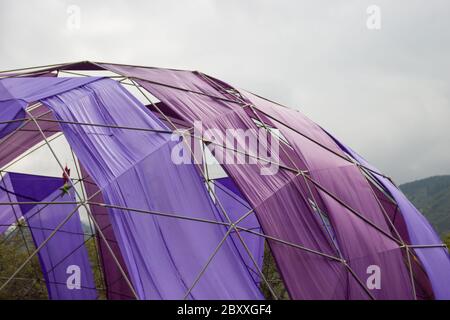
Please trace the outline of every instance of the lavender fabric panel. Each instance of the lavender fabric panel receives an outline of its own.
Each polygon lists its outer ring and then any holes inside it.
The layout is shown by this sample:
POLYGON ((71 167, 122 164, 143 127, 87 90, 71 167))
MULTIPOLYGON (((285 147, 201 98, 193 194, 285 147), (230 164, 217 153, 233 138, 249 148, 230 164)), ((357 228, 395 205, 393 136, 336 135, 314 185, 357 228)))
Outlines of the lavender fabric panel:
MULTIPOLYGON (((272 117, 295 128, 300 129, 305 136, 300 138, 298 133, 292 134, 291 130, 282 130, 281 125, 276 125, 282 132, 297 152, 296 166, 309 168, 313 177, 356 210, 360 211, 362 216, 376 225, 389 235, 390 231, 387 225, 382 212, 370 187, 356 167, 344 159, 345 155, 339 148, 319 127, 298 113, 252 97, 254 105, 272 117), (324 150, 310 140, 316 141, 326 146, 330 150, 324 150), (339 177, 344 178, 342 187, 339 177), (363 186, 361 192, 356 188, 363 186)), ((385 239, 379 243, 378 247, 372 245, 370 235, 377 230, 371 230, 368 235, 364 233, 368 226, 357 218, 359 222, 335 231, 341 235, 340 241, 355 240, 355 238, 343 239, 346 234, 357 234, 356 243, 361 242, 360 246, 356 248, 343 248, 345 257, 353 262, 358 277, 363 279, 367 277, 366 270, 361 263, 357 266, 355 261, 360 260, 363 249, 367 249, 365 262, 367 267, 376 262, 381 263, 383 267, 395 266, 393 273, 399 277, 397 281, 402 283, 399 291, 389 289, 397 283, 387 283, 383 291, 378 297, 411 298, 411 292, 406 265, 402 264, 402 253, 398 250, 391 250, 396 247, 391 240, 385 239), (391 253, 386 256, 385 252, 391 253)), ((210 128, 251 128, 252 124, 248 120, 248 113, 245 117, 235 106, 229 105, 227 114, 221 114, 220 121, 216 119, 214 112, 215 103, 202 96, 183 93, 146 82, 140 83, 168 106, 175 110, 187 121, 200 120, 210 128)), ((234 178, 241 189, 257 211, 258 217, 266 233, 274 227, 266 223, 264 213, 260 207, 267 205, 266 192, 268 196, 276 190, 264 189, 264 183, 257 183, 259 194, 255 195, 252 188, 257 178, 249 174, 249 165, 238 168, 229 165, 225 165, 228 172, 234 178), (243 177, 250 178, 252 185, 247 185, 243 177)), ((367 293, 360 288, 352 291, 352 298, 368 298, 367 293)), ((332 209, 334 204, 326 198, 322 209, 333 215, 332 209)), ((287 260, 286 255, 279 255, 276 251, 275 255, 279 264, 287 260)), ((281 266, 281 271, 285 278, 293 264, 289 266, 281 266)), ((296 283, 295 274, 290 274, 287 283, 296 283)), ((289 288, 299 297, 303 294, 297 288, 289 288)), ((292 230, 286 231, 282 235, 292 237, 292 230)), ((344 210, 343 213, 350 216, 350 221, 355 215, 344 210)), ((304 217, 310 209, 308 204, 303 212, 304 217)), ((180 79, 180 87, 185 83, 180 79)), ((312 248, 317 247, 317 243, 313 243, 312 248)), ((341 279, 336 271, 336 278, 341 279)), ((271 220, 275 216, 272 211, 271 220)), ((336 222, 338 214, 334 214, 336 222)), ((297 239, 301 243, 304 239, 297 239)), ((325 296, 324 292, 318 296, 325 296)), ((297 226, 298 222, 291 225, 297 226)), ((286 198, 280 200, 286 202, 286 198)))
MULTIPOLYGON (((126 274, 129 279, 129 275, 118 244, 114 232, 110 219, 107 208, 96 205, 91 205, 90 209, 106 240, 100 235, 98 229, 96 239, 102 264, 103 276, 106 287, 106 293, 108 300, 124 300, 135 299, 127 282, 116 262, 115 257, 126 274), (114 254, 113 256, 108 248, 108 244, 114 254)), ((84 184, 88 198, 92 198, 90 201, 98 203, 105 203, 102 194, 93 195, 99 190, 95 183, 82 166, 81 170, 84 180, 84 184)))
POLYGON ((24 108, 25 102, 21 101, 17 101, 12 99, 13 97, 4 84, 0 80, 0 138, 4 137, 13 131, 20 126, 21 122, 20 121, 14 122, 6 122, 8 121, 17 120, 23 118, 25 114, 24 108))
MULTIPOLYGON (((336 252, 326 235, 319 220, 306 199, 301 196, 306 192, 305 186, 295 174, 281 169, 276 174, 263 176, 259 173, 266 163, 253 164, 240 165, 234 164, 224 164, 225 169, 249 203, 256 211, 256 215, 265 234, 287 242, 294 245, 289 245, 270 240, 269 244, 291 297, 295 299, 344 299, 346 294, 347 272, 341 263, 322 255, 309 252, 294 246, 302 246, 318 252, 334 256, 336 252)), ((239 104, 229 103, 201 95, 152 84, 144 81, 140 83, 168 107, 179 114, 185 121, 192 123, 196 120, 201 120, 205 128, 216 128, 222 132, 229 128, 242 129, 252 128, 256 130, 256 126, 239 104)), ((178 85, 183 87, 188 80, 179 78, 178 85)), ((150 75, 147 79, 151 80, 150 75)))
MULTIPOLYGON (((151 132, 67 125, 62 125, 64 133, 85 168, 102 190, 106 202, 114 205, 150 211, 170 213, 190 217, 220 221, 219 214, 211 200, 194 166, 190 165, 175 165, 171 159, 171 149, 174 143, 170 142, 170 136, 151 132)), ((141 299, 181 299, 193 285, 209 257, 225 235, 225 227, 215 224, 167 217, 116 209, 110 209, 111 221, 133 284, 141 299)), ((159 129, 166 129, 150 112, 116 82, 109 80, 102 80, 44 101, 56 114, 59 119, 65 120, 159 129)), ((229 237, 223 244, 191 292, 189 297, 195 299, 259 299, 262 295, 229 237)))
MULTIPOLYGON (((275 191, 272 196, 262 202, 255 209, 265 233, 278 239, 329 255, 334 257, 338 256, 325 235, 318 216, 311 211, 311 207, 304 195, 308 193, 301 177, 295 177, 283 187, 275 191)), ((343 264, 338 261, 319 254, 301 249, 278 242, 269 240, 269 244, 286 287, 292 299, 347 299, 347 292, 348 274, 343 264)))
MULTIPOLYGON (((245 215, 248 215, 240 224, 241 227, 246 228, 262 234, 262 230, 254 212, 249 214, 248 214, 252 209, 230 178, 223 178, 214 180, 214 191, 218 201, 217 205, 219 213, 223 207, 223 209, 232 221, 236 221, 245 215)), ((259 269, 262 270, 264 255, 264 238, 257 235, 245 232, 239 232, 246 246, 244 246, 237 235, 233 231, 232 235, 234 242, 237 247, 247 266, 252 272, 254 280, 258 282, 262 280, 257 270, 254 265, 253 259, 254 259, 259 269), (251 258, 247 252, 247 248, 251 253, 252 257, 251 258)))
POLYGON ((189 71, 125 66, 106 64, 101 65, 109 70, 125 76, 134 77, 137 83, 145 88, 151 87, 154 96, 161 97, 160 100, 168 101, 170 105, 186 105, 182 108, 172 108, 169 106, 170 111, 167 115, 173 114, 182 119, 190 123, 195 120, 217 118, 229 112, 231 107, 241 108, 238 104, 230 104, 228 102, 211 98, 218 97, 221 99, 225 99, 229 98, 220 90, 210 83, 206 82, 204 77, 198 73, 189 71), (173 94, 166 94, 169 92, 173 92, 173 94), (212 104, 214 108, 209 107, 212 104))
POLYGON ((62 179, 60 178, 32 175, 27 174, 10 172, 8 174, 11 180, 11 184, 16 198, 20 202, 21 211, 25 214, 33 208, 35 204, 25 202, 39 202, 48 197, 52 193, 59 189, 63 184, 62 179))
POLYGON ((0 79, 0 139, 5 137, 12 132, 17 129, 22 125, 23 121, 18 121, 6 123, 1 123, 7 121, 24 119, 26 115, 25 110, 28 103, 35 102, 43 98, 67 91, 85 84, 96 81, 101 78, 95 77, 69 78, 38 77, 34 78, 21 77, 19 78, 8 78, 0 79))
MULTIPOLYGON (((1 148, 0 149, 0 165, 2 167, 26 152, 43 140, 43 135, 38 131, 36 124, 32 121, 21 123, 21 127, 12 133, 0 139, 1 148)), ((45 121, 40 121, 39 124, 45 136, 49 137, 59 132, 59 124, 45 121)), ((53 119, 52 115, 47 113, 48 109, 42 106, 41 106, 29 112, 35 117, 45 115, 45 119, 53 119)), ((25 118, 29 119, 28 114, 25 118)))
POLYGON ((372 290, 371 294, 377 299, 414 299, 409 273, 407 266, 404 262, 403 255, 399 242, 392 240, 396 238, 389 230, 382 208, 378 205, 373 192, 365 179, 361 175, 359 169, 354 166, 344 166, 331 169, 311 172, 311 176, 333 194, 351 208, 357 211, 359 215, 345 207, 326 192, 320 191, 320 195, 325 204, 324 210, 328 215, 336 233, 339 244, 344 256, 353 270, 364 283, 367 278, 367 269, 371 266, 375 265, 379 267, 382 273, 382 289, 372 290), (372 225, 362 219, 360 215, 371 221, 372 225), (376 227, 382 229, 384 233, 380 232, 376 227), (341 194, 347 194, 347 197, 342 197, 341 194), (389 251, 389 255, 384 254, 389 251))
POLYGON ((361 286, 358 280, 365 285, 368 277, 368 270, 370 266, 375 266, 379 267, 381 276, 381 289, 368 290, 375 299, 387 300, 396 299, 414 299, 412 288, 409 275, 406 269, 401 250, 398 244, 366 223, 324 192, 320 191, 319 192, 328 210, 331 221, 334 227, 340 248, 348 264, 355 274, 357 278, 350 276, 348 292, 348 299, 370 299, 369 294, 361 290, 361 286))
MULTIPOLYGON (((261 175, 261 169, 268 165, 263 161, 253 164, 240 165, 227 163, 220 153, 215 152, 215 156, 233 179, 254 209, 265 234, 282 241, 269 240, 268 242, 290 295, 293 299, 344 299, 346 292, 346 271, 343 265, 335 259, 331 259, 327 256, 337 257, 337 253, 326 233, 318 216, 313 210, 306 195, 308 191, 302 177, 290 171, 280 169, 277 173, 270 175, 261 175), (303 247, 312 251, 299 248, 303 247), (297 272, 302 269, 302 273, 297 272)), ((224 116, 208 121, 204 119, 203 125, 208 128, 216 128, 224 133, 228 128, 255 128, 255 124, 248 116, 243 109, 236 109, 224 116)))
POLYGON ((33 102, 68 91, 72 89, 102 79, 98 77, 59 77, 57 78, 49 77, 31 78, 23 77, 18 78, 10 78, 0 79, 0 102, 16 100, 20 100, 28 103, 33 102))
MULTIPOLYGON (((38 254, 42 270, 46 283, 50 299, 60 300, 73 299, 96 299, 97 295, 86 247, 84 245, 85 241, 79 216, 77 211, 68 221, 45 245, 38 254), (69 289, 67 285, 70 275, 69 266, 80 268, 80 288, 69 289)), ((34 176, 24 174, 10 173, 11 185, 19 202, 75 202, 75 197, 72 190, 68 195, 61 195, 59 188, 63 183, 61 178, 34 176)), ((58 225, 72 212, 76 209, 75 204, 58 204, 44 205, 20 204, 20 207, 30 229, 35 244, 38 248, 44 240, 48 238, 58 225)))
MULTIPOLYGON (((443 243, 432 227, 426 219, 395 186, 384 178, 378 177, 395 199, 406 222, 410 237, 411 243, 417 245, 424 245, 429 244, 434 245, 443 243)), ((440 248, 416 248, 414 249, 426 270, 433 287, 434 292, 436 299, 441 299, 450 300, 450 257, 445 246, 440 248)))
MULTIPOLYGON (((181 299, 193 285, 202 268, 206 265, 209 256, 225 235, 226 228, 218 225, 175 218, 161 217, 118 210, 113 210, 112 221, 116 228, 122 228, 135 237, 120 239, 127 246, 126 259, 133 259, 135 263, 130 268, 130 274, 141 274, 141 285, 136 286, 141 296, 146 299, 181 299), (133 242, 140 243, 140 246, 133 246, 133 242), (127 220, 121 219, 125 213, 127 220), (148 235, 152 235, 151 239, 147 239, 148 235)), ((220 221, 219 215, 209 197, 196 171, 190 166, 173 166, 170 161, 170 145, 163 145, 160 152, 150 155, 106 187, 104 192, 107 202, 112 203, 111 196, 114 200, 114 204, 144 210, 150 208, 159 212, 176 214, 187 217, 220 221), (171 164, 163 171, 158 162, 171 164), (131 195, 144 191, 144 196, 138 198, 131 195), (173 181, 181 182, 173 185, 173 181), (161 169, 155 171, 156 166, 161 169)), ((261 297, 258 288, 253 282, 249 271, 243 262, 230 237, 222 246, 192 291, 189 297, 193 299, 257 299, 261 297)))
MULTIPOLYGON (((85 241, 78 214, 75 214, 56 234, 44 247, 39 254, 42 270, 45 275, 50 300, 71 300, 75 299, 86 300, 97 299, 97 294, 92 271, 84 241, 85 241), (71 288, 67 283, 71 283, 70 276, 75 272, 70 269, 75 267, 79 269, 80 282, 80 287, 71 288)), ((36 246, 39 246, 64 219, 69 213, 75 209, 75 205, 50 205, 42 210, 42 205, 38 205, 28 212, 26 215, 28 225, 31 230, 36 246)), ((56 198, 59 201, 74 201, 75 197, 73 195, 56 198)), ((61 193, 59 190, 49 197, 49 200, 54 198, 61 193)))
MULTIPOLYGON (((350 148, 339 142, 338 142, 342 149, 363 165, 373 170, 375 178, 381 183, 396 201, 406 224, 411 244, 416 245, 434 245, 443 243, 439 237, 425 217, 421 214, 395 185, 381 174, 377 174, 378 170, 372 166, 363 158, 350 148)), ((450 257, 446 248, 418 248, 414 249, 424 267, 431 282, 436 299, 442 299, 446 300, 450 299, 450 257)))
MULTIPOLYGON (((19 205, 0 205, 0 235, 4 233, 9 227, 22 217, 22 213, 19 205)), ((0 203, 6 203, 17 202, 16 196, 13 190, 10 179, 9 174, 3 174, 0 183, 0 203)))
MULTIPOLYGON (((384 282, 382 289, 372 290, 372 295, 378 299, 412 299, 412 288, 407 267, 403 260, 403 254, 399 247, 399 243, 390 238, 397 238, 391 231, 382 208, 368 182, 358 167, 348 160, 340 148, 320 127, 298 112, 281 107, 273 103, 250 94, 245 96, 265 115, 280 122, 273 120, 273 124, 281 131, 298 155, 307 166, 311 177, 317 183, 311 183, 311 187, 319 189, 324 205, 321 209, 327 214, 336 233, 342 254, 358 277, 364 283, 367 276, 367 268, 372 265, 377 265, 383 270, 384 282), (366 256, 364 260, 360 260, 362 256, 366 256), (334 198, 340 199, 339 204, 334 198), (353 263, 358 260, 358 264, 353 263)), ((359 296, 350 294, 352 299, 359 296)))
MULTIPOLYGON (((24 110, 28 103, 35 102, 42 98, 50 96, 67 91, 82 85, 96 81, 101 78, 94 77, 72 78, 63 78, 41 77, 33 78, 22 77, 18 78, 10 78, 0 79, 0 136, 2 147, 0 150, 0 165, 4 165, 18 156, 42 140, 42 136, 37 130, 36 125, 32 122, 25 123, 22 121, 9 122, 7 121, 18 120, 28 118, 24 110), (15 131, 13 135, 10 134, 15 131)), ((58 131, 58 124, 47 122, 40 122, 41 127, 47 137, 58 131)), ((42 107, 30 112, 35 117, 43 114, 42 107)))
POLYGON ((226 98, 221 91, 211 85, 207 84, 199 73, 184 70, 166 69, 131 66, 107 64, 100 64, 105 68, 116 73, 126 76, 130 76, 142 81, 149 81, 155 85, 176 88, 186 91, 188 90, 219 97, 226 98))
MULTIPOLYGON (((314 157, 321 157, 326 154, 327 156, 320 162, 316 163, 315 158, 312 158, 310 162, 306 162, 308 168, 319 170, 323 165, 330 166, 334 166, 336 162, 334 153, 341 156, 345 156, 344 152, 336 145, 332 139, 323 132, 322 128, 300 112, 296 110, 281 106, 275 103, 245 91, 240 91, 246 101, 254 105, 254 109, 256 113, 272 122, 273 126, 280 130, 283 134, 291 132, 296 135, 293 137, 300 137, 302 133, 306 140, 313 140, 329 149, 331 152, 315 155, 311 155, 314 157)), ((298 143, 296 138, 288 142, 292 144, 298 143)), ((300 158, 303 155, 299 154, 300 158)))
POLYGON ((6 136, 18 128, 22 124, 19 120, 25 117, 25 111, 23 110, 25 103, 18 101, 2 101, 0 104, 0 139, 6 136))

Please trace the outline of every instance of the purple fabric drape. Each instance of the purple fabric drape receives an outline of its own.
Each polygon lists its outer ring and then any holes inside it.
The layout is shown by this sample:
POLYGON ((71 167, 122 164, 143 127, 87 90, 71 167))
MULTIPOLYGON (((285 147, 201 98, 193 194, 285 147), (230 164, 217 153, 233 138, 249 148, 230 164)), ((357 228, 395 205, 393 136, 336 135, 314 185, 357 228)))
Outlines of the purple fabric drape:
MULTIPOLYGON (((73 299, 96 299, 97 295, 93 275, 86 248, 84 236, 78 212, 75 212, 67 222, 47 243, 38 253, 40 264, 47 286, 49 298, 58 300, 73 299), (70 278, 75 267, 75 278, 70 278)), ((14 195, 16 200, 22 203, 15 207, 18 217, 25 217, 34 242, 37 248, 53 231, 64 219, 76 209, 75 204, 55 204, 47 205, 24 203, 28 202, 75 202, 73 190, 64 196, 59 189, 63 184, 63 179, 14 173, 8 173, 6 178, 10 181, 7 191, 1 190, 1 192, 14 195)))
MULTIPOLYGON (((340 262, 327 256, 336 256, 336 252, 322 227, 322 223, 312 209, 307 199, 303 196, 307 188, 302 178, 291 172, 280 170, 277 174, 264 176, 260 174, 263 163, 243 165, 224 164, 225 168, 257 215, 260 224, 266 234, 292 244, 305 247, 324 254, 320 255, 299 249, 294 246, 270 240, 269 243, 291 297, 297 299, 344 299, 346 295, 347 271, 340 262)), ((213 98, 207 95, 211 95, 224 99, 229 99, 219 91, 207 84, 194 74, 163 70, 153 70, 139 69, 139 76, 143 79, 138 82, 181 118, 192 125, 195 120, 202 121, 204 128, 217 128, 223 132, 228 128, 256 129, 256 125, 239 104, 213 98), (180 86, 186 90, 175 90, 170 85, 180 86), (199 91, 203 94, 190 92, 185 89, 199 91), (169 85, 169 87, 153 82, 155 81, 169 85)), ((125 74, 138 71, 115 67, 115 71, 125 74)))
POLYGON ((64 78, 66 77, 52 78, 26 78, 22 77, 20 78, 12 78, 0 79, 0 102, 15 101, 19 101, 28 103, 35 102, 47 97, 62 93, 89 83, 94 82, 100 79, 99 77, 72 77, 64 78))
MULTIPOLYGON (((19 205, 11 205, 0 205, 0 234, 2 234, 13 224, 22 217, 21 212, 19 205)), ((14 192, 12 192, 13 188, 12 187, 10 178, 8 174, 2 175, 0 185, 0 203, 12 203, 17 202, 16 196, 14 192)))
POLYGON ((0 82, 0 121, 5 121, 5 123, 0 123, 0 138, 7 135, 19 127, 21 123, 20 121, 14 122, 6 122, 9 121, 13 121, 24 117, 25 115, 24 106, 26 103, 22 101, 14 100, 12 95, 4 85, 3 82, 0 82))
MULTIPOLYGON (((24 119, 30 119, 24 110, 28 104, 36 102, 41 98, 64 92, 99 79, 95 77, 73 78, 52 78, 48 77, 38 78, 12 78, 0 79, 0 166, 4 165, 44 139, 33 121, 22 120, 24 119)), ((41 121, 39 125, 43 131, 46 137, 48 137, 59 131, 59 125, 56 123, 41 121)), ((38 118, 43 115, 45 119, 52 119, 52 116, 45 107, 39 106, 30 112, 34 118, 38 118)))
MULTIPOLYGON (((107 69, 131 77, 160 100, 165 112, 185 126, 193 126, 194 121, 202 121, 204 129, 214 128, 223 133, 228 129, 256 129, 255 119, 261 120, 271 127, 279 129, 289 145, 281 150, 279 162, 281 166, 305 170, 305 175, 282 169, 273 175, 261 176, 261 169, 267 164, 225 164, 224 169, 235 183, 233 187, 221 184, 245 200, 245 204, 228 203, 231 194, 218 192, 236 220, 249 207, 257 212, 239 226, 257 230, 261 228, 267 236, 283 240, 268 242, 291 297, 297 299, 413 299, 412 287, 403 249, 389 222, 390 210, 386 213, 373 185, 364 177, 359 167, 350 161, 347 154, 364 163, 314 123, 299 113, 246 92, 238 92, 224 83, 195 72, 101 64, 107 69), (382 273, 382 288, 368 289, 365 281, 371 266, 378 266, 382 273)), ((63 131, 86 169, 103 192, 104 202, 118 206, 156 212, 168 212, 201 219, 225 221, 215 203, 211 201, 195 167, 187 165, 175 166, 170 159, 171 142, 167 135, 152 133, 64 124, 63 131)), ((224 226, 158 216, 113 208, 108 210, 117 240, 130 276, 140 298, 181 298, 196 278, 196 270, 200 270, 225 233, 224 226), (212 239, 207 245, 203 239, 212 239)), ((158 129, 167 129, 170 123, 162 123, 118 85, 109 80, 78 82, 33 83, 18 79, 14 82, 0 82, 0 102, 7 106, 0 119, 11 117, 19 119, 19 107, 11 104, 11 97, 21 96, 27 102, 43 99, 61 120, 158 129)), ((189 298, 260 298, 256 283, 260 280, 251 269, 235 234, 231 234, 192 291, 189 298)), ((375 173, 376 178, 397 202, 411 243, 417 245, 434 245, 441 242, 428 223, 389 180, 375 173)), ((436 298, 449 298, 448 255, 443 248, 415 248, 416 253, 427 272, 436 298)), ((254 254, 259 257, 261 253, 260 239, 254 242, 255 235, 244 234, 254 254)), ((18 127, 4 122, 0 132, 5 135, 18 127)))
MULTIPOLYGON (((236 221, 245 215, 246 215, 253 210, 246 201, 231 179, 227 177, 214 180, 214 192, 218 200, 216 204, 220 213, 223 207, 223 209, 228 215, 232 221, 236 221)), ((248 268, 252 271, 252 275, 256 282, 261 282, 262 280, 259 271, 262 270, 264 254, 264 238, 254 234, 243 232, 239 232, 246 246, 244 246, 235 232, 231 234, 236 245, 248 268), (251 252, 252 258, 247 252, 247 248, 251 252), (254 264, 253 259, 254 259, 259 269, 257 269, 254 264)), ((256 232, 262 233, 262 230, 254 212, 246 217, 239 225, 244 228, 252 230, 256 232)))
MULTIPOLYGON (((270 119, 273 126, 280 130, 297 154, 295 159, 299 159, 306 164, 312 181, 311 186, 319 190, 319 195, 324 204, 321 208, 326 212, 336 233, 337 239, 341 253, 359 280, 365 283, 368 267, 374 265, 381 268, 383 283, 381 289, 371 290, 370 294, 377 299, 414 299, 408 268, 404 261, 402 251, 399 240, 390 228, 383 211, 369 183, 358 167, 348 160, 333 140, 318 126, 299 112, 278 106, 274 103, 267 101, 249 93, 244 93, 246 99, 255 105, 256 113, 270 119)), ((361 298, 361 286, 355 279, 349 279, 349 299, 355 299, 361 298)))
MULTIPOLYGON (((129 286, 121 272, 114 258, 115 256, 119 262, 121 267, 124 271, 129 279, 129 274, 118 245, 110 219, 107 208, 100 206, 91 205, 90 209, 103 233, 109 246, 115 255, 113 256, 110 252, 104 239, 99 234, 97 229, 97 243, 102 264, 102 268, 106 289, 106 295, 109 300, 125 300, 134 299, 134 297, 129 286)), ((90 176, 85 172, 84 168, 81 168, 86 193, 88 198, 92 197, 91 202, 104 203, 102 193, 96 194, 99 189, 90 176)))
MULTIPOLYGON (((14 94, 10 93, 7 87, 3 83, 5 82, 0 80, 0 119, 5 119, 5 121, 13 121, 8 123, 0 123, 0 138, 5 136, 15 130, 21 125, 21 121, 15 121, 13 120, 24 118, 25 112, 23 109, 26 103, 26 101, 15 100, 14 94)), ((34 77, 54 77, 55 75, 51 73, 45 72, 43 73, 35 74, 34 77)), ((12 77, 16 74, 4 74, 1 76, 7 76, 12 77)))
POLYGON ((256 107, 243 109, 242 104, 230 102, 230 95, 225 90, 226 84, 217 82, 200 74, 174 71, 102 65, 107 68, 121 74, 138 77, 138 82, 180 118, 192 125, 194 121, 202 121, 204 128, 216 128, 223 132, 229 128, 255 128, 252 118, 262 118, 271 126, 280 130, 289 143, 291 150, 281 152, 281 164, 308 170, 309 180, 284 171, 269 177, 260 177, 258 165, 240 166, 225 164, 225 168, 256 212, 259 220, 266 234, 336 257, 340 255, 346 260, 348 267, 339 261, 289 248, 273 241, 269 241, 292 298, 339 298, 366 299, 370 296, 379 299, 413 299, 409 274, 398 239, 392 232, 370 185, 356 166, 346 159, 341 150, 319 127, 299 113, 279 106, 248 93, 241 92, 244 101, 256 107), (383 273, 383 288, 369 291, 365 286, 368 268, 373 265, 379 266, 383 273), (324 224, 318 221, 316 211, 323 211, 330 220, 324 224), (328 223, 337 239, 330 239, 328 228, 324 227, 328 223), (312 197, 319 208, 311 208, 312 197), (291 162, 286 161, 292 153, 296 156, 291 162), (307 272, 298 273, 300 269, 307 272), (289 222, 285 228, 287 218, 289 222))
MULTIPOLYGON (((423 215, 419 212, 405 196, 390 180, 385 177, 362 157, 350 148, 346 146, 333 137, 344 151, 361 164, 371 169, 372 174, 386 190, 396 201, 405 222, 410 242, 413 245, 439 245, 443 243, 433 228, 423 215)), ((450 257, 446 247, 429 247, 427 248, 415 248, 414 250, 419 258, 427 273, 432 285, 434 294, 436 299, 450 300, 450 257)))
MULTIPOLYGON (((15 159, 22 154, 26 152, 43 140, 43 136, 39 131, 36 125, 33 121, 29 121, 30 119, 29 115, 27 115, 23 118, 28 119, 22 125, 0 139, 0 166, 4 166, 9 162, 15 159)), ((39 125, 46 137, 49 137, 60 131, 58 123, 44 121, 40 121, 39 125)), ((36 118, 48 119, 53 120, 52 116, 48 109, 43 106, 40 106, 30 111, 31 115, 36 118)), ((1 119, 7 119, 6 117, 1 119)))
MULTIPOLYGON (((124 210, 110 209, 112 224, 132 281, 140 299, 181 299, 191 288, 190 299, 260 299, 261 294, 250 273, 236 250, 231 238, 226 239, 202 275, 202 269, 224 236, 227 229, 217 224, 164 217, 124 210), (200 280, 194 283, 199 274, 200 280)), ((171 159, 171 149, 174 142, 170 142, 170 136, 151 132, 63 124, 62 129, 80 161, 102 191, 105 201, 112 205, 149 211, 175 214, 193 218, 220 221, 219 213, 212 202, 198 173, 193 165, 175 165, 171 159)), ((151 113, 116 82, 109 80, 101 80, 43 101, 61 120, 158 129, 166 129, 151 113)))

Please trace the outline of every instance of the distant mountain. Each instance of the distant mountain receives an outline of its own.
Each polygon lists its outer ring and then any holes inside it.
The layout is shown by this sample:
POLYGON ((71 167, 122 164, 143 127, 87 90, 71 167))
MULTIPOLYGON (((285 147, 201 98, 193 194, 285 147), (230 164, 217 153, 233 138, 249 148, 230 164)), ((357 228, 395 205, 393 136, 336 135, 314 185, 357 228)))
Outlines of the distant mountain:
POLYGON ((444 176, 436 176, 404 184, 399 186, 400 188, 409 199, 427 218, 441 236, 446 235, 450 233, 450 175, 446 175, 444 176))

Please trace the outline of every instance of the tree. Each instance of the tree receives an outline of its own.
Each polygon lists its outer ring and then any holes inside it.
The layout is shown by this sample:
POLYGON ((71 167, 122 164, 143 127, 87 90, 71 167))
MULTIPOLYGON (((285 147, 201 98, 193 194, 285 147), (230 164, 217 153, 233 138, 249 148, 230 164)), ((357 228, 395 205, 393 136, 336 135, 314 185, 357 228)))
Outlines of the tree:
MULTIPOLYGON (((19 224, 19 226, 0 236, 0 286, 8 280, 9 278, 29 256, 29 253, 35 250, 31 240, 31 236, 27 228, 19 224)), ((48 299, 47 291, 37 256, 35 256, 9 284, 4 289, 0 291, 0 299, 48 299)))
MULTIPOLYGON (((0 287, 14 273, 36 248, 35 247, 31 235, 27 226, 23 223, 0 236, 0 287)), ((38 257, 36 254, 32 259, 22 270, 4 289, 0 291, 0 299, 7 299, 11 300, 22 299, 48 299, 47 290, 38 257)), ((98 290, 99 299, 106 299, 100 262, 96 248, 96 239, 92 236, 88 236, 85 243, 93 270, 96 286, 98 290)))
POLYGON ((443 239, 443 240, 447 247, 447 249, 450 249, 450 233, 446 235, 443 239))

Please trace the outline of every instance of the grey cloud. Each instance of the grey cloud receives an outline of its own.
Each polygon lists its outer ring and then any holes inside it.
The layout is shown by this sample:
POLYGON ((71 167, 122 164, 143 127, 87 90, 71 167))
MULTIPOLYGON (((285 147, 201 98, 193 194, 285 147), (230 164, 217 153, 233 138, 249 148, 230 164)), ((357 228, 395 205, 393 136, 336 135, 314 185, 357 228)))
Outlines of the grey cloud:
POLYGON ((447 16, 450 5, 446 0, 427 1, 423 0, 371 1, 362 0, 278 1, 259 0, 148 1, 24 1, 2 0, 0 4, 0 69, 6 69, 66 61, 95 60, 200 70, 236 85, 300 110, 351 146, 399 183, 436 174, 450 173, 450 61, 450 21, 447 16), (366 27, 366 8, 372 4, 379 5, 382 15, 382 28, 378 31, 369 31, 366 27), (79 5, 82 14, 81 29, 71 31, 66 28, 67 8, 71 4, 79 5))

